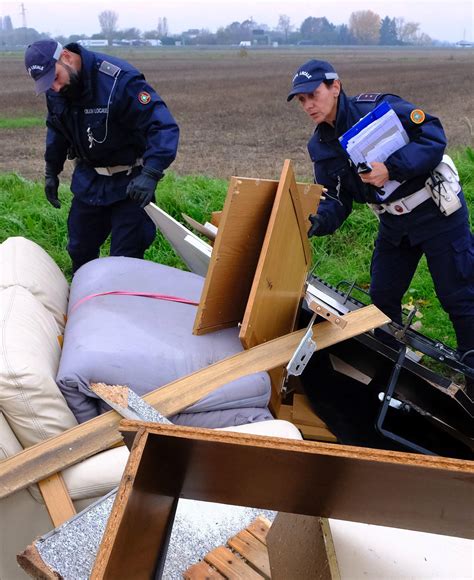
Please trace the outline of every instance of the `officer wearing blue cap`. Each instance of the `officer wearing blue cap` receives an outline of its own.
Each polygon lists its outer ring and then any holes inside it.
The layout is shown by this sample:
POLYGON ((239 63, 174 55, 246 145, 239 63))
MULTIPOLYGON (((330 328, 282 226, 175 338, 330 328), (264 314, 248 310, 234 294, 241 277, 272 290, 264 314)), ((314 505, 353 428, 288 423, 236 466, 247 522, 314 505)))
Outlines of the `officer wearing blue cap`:
POLYGON ((45 160, 45 193, 48 201, 57 209, 61 205, 58 197, 59 175, 62 171, 66 158, 75 159, 75 167, 71 184, 73 198, 68 220, 68 251, 71 257, 74 272, 83 264, 99 256, 100 247, 111 233, 111 255, 141 258, 154 239, 156 230, 143 208, 154 199, 156 186, 164 171, 175 158, 178 145, 179 129, 167 106, 138 70, 124 60, 112 56, 89 51, 74 42, 64 48, 55 40, 42 40, 29 45, 24 56, 27 71, 34 81, 37 94, 45 93, 48 112, 45 160))
MULTIPOLYGON (((372 259, 370 294, 373 302, 394 321, 401 324, 401 300, 409 286, 421 257, 425 254, 440 302, 449 315, 456 333, 459 351, 464 363, 474 369, 474 247, 467 208, 461 187, 455 180, 457 173, 453 165, 449 179, 456 186, 455 205, 447 209, 433 199, 433 171, 443 165, 446 139, 440 120, 393 94, 365 93, 350 98, 344 93, 340 79, 330 62, 311 60, 301 66, 294 75, 288 101, 296 97, 303 109, 315 122, 316 128, 308 144, 308 151, 314 166, 315 180, 328 190, 315 215, 310 216, 311 226, 308 236, 325 236, 337 230, 351 212, 353 202, 370 203, 381 221, 372 259), (374 162, 362 168, 353 164, 338 138, 383 101, 388 102, 399 118, 410 141, 387 157, 384 162, 374 162), (390 180, 400 183, 382 202, 380 189, 390 180)), ((468 396, 474 398, 474 381, 466 377, 468 396)), ((438 186, 443 187, 442 177, 438 186)))

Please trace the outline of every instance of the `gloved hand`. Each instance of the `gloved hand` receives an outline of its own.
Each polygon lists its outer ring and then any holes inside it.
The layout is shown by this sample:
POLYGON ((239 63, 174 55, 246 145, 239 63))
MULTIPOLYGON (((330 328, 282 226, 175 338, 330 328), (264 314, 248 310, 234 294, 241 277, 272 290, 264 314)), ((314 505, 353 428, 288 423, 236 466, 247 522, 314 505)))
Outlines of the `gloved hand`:
POLYGON ((317 214, 311 214, 308 219, 311 223, 312 224, 307 233, 308 237, 316 236, 321 235, 318 233, 322 226, 322 222, 321 217, 317 214))
POLYGON ((138 204, 142 209, 153 200, 157 183, 164 175, 159 171, 148 167, 144 167, 138 176, 131 180, 127 188, 127 195, 138 204))
POLYGON ((61 203, 58 197, 59 178, 55 170, 51 166, 47 164, 45 170, 45 195, 49 203, 54 207, 58 209, 61 207, 61 203))

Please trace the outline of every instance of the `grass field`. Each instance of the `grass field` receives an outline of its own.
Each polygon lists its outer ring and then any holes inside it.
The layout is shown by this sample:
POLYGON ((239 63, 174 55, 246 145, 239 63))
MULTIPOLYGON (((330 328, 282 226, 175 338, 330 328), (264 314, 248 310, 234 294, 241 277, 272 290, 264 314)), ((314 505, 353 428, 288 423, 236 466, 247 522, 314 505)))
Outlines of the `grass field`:
MULTIPOLYGON (((305 147, 313 128, 295 102, 287 104, 286 97, 294 70, 308 58, 324 58, 333 62, 341 77, 346 93, 370 92, 394 92, 441 118, 449 139, 450 149, 459 166, 472 216, 474 209, 474 160, 472 156, 474 113, 474 71, 472 50, 447 49, 439 50, 321 49, 313 50, 195 50, 165 50, 142 52, 129 51, 121 54, 139 68, 167 102, 181 128, 181 142, 178 158, 158 189, 158 203, 179 220, 182 211, 201 221, 209 218, 211 211, 221 209, 230 175, 265 178, 278 178, 285 158, 293 159, 298 181, 312 181, 312 170, 305 147)), ((43 172, 44 100, 34 96, 32 83, 24 71, 21 54, 13 54, 0 59, 0 135, 2 146, 0 161, 0 241, 11 235, 21 235, 36 241, 47 249, 65 272, 70 275, 69 259, 65 251, 67 238, 65 225, 70 196, 68 185, 71 168, 65 169, 60 194, 64 202, 59 212, 45 202, 41 180, 43 172)), ((333 283, 348 279, 368 287, 370 258, 377 229, 377 220, 367 208, 359 206, 334 236, 312 240, 317 273, 333 283)), ((422 332, 454 346, 454 337, 450 323, 435 297, 429 274, 423 261, 404 301, 421 307, 422 332)), ((180 265, 178 259, 159 235, 146 257, 170 265, 180 265)))

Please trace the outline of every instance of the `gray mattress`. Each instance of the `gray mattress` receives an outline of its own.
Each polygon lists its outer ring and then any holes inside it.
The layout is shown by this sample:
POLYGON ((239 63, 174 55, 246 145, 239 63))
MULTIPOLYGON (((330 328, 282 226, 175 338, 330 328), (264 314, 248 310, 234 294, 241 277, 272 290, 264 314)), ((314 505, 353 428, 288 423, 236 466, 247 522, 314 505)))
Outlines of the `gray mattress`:
MULTIPOLYGON (((113 295, 92 297, 80 303, 83 298, 99 293, 111 291, 145 292, 176 296, 199 302, 204 280, 201 276, 144 260, 119 257, 108 257, 95 260, 84 265, 75 275, 71 286, 68 319, 65 330, 64 344, 57 377, 57 383, 78 421, 83 422, 108 409, 107 405, 93 395, 88 388, 90 382, 127 385, 141 395, 242 350, 237 327, 195 337, 192 332, 197 306, 170 301, 135 296, 113 295)), ((171 419, 180 424, 215 428, 236 425, 273 418, 267 408, 271 388, 268 373, 256 373, 225 385, 171 419)))

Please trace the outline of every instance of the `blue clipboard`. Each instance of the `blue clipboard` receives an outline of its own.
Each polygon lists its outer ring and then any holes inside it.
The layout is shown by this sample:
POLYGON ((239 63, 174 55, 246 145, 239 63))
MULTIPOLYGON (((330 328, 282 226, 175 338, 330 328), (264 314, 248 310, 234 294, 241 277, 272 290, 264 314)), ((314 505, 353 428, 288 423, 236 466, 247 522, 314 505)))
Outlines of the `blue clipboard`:
POLYGON ((353 126, 338 138, 343 148, 347 151, 347 146, 350 140, 377 119, 379 119, 391 110, 393 110, 390 104, 383 100, 379 105, 363 117, 353 126))

